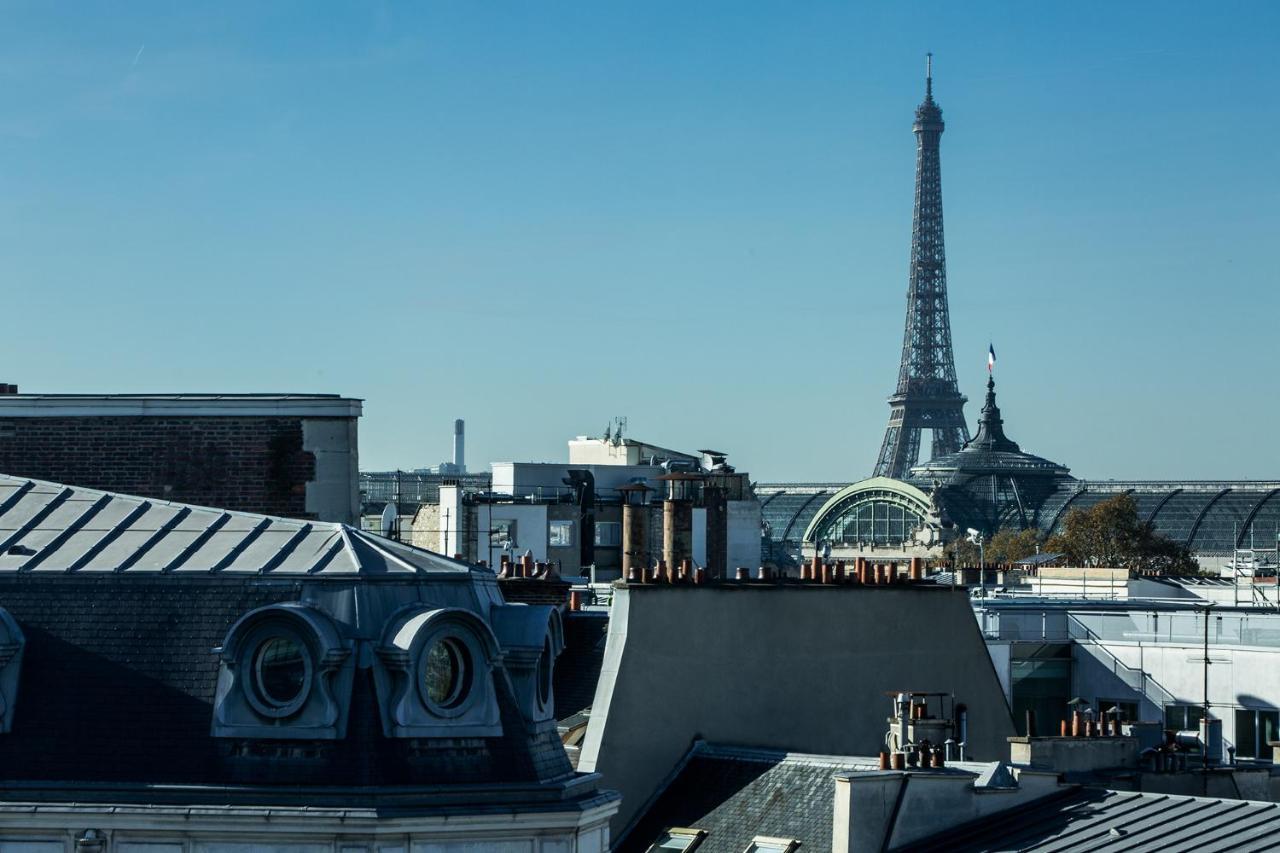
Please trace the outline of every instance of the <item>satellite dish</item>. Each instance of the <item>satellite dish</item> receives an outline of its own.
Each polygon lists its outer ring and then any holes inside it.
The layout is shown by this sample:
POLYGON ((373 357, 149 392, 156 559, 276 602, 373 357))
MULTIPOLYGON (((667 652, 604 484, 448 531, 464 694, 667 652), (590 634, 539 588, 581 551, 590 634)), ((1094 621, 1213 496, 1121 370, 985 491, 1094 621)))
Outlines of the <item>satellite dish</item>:
POLYGON ((393 535, 395 526, 398 519, 398 513, 397 508, 394 502, 389 502, 385 506, 381 514, 381 519, 382 535, 389 538, 393 535))

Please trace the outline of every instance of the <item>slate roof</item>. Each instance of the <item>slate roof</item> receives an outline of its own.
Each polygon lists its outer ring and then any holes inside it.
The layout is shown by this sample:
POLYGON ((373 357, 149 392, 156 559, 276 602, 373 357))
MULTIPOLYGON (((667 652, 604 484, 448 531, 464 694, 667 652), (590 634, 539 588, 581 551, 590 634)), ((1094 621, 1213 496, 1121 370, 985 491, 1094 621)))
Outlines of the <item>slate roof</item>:
POLYGON ((189 578, 178 584, 170 578, 114 576, 0 576, 0 603, 18 622, 27 638, 13 731, 0 737, 0 780, 76 780, 201 783, 218 778, 218 741, 209 736, 219 657, 213 653, 236 618, 259 606, 298 598, 301 589, 296 582, 266 585, 242 579, 189 578))
MULTIPOLYGON (((26 638, 12 731, 0 736, 0 802, 29 797, 40 787, 59 786, 67 796, 87 796, 104 785, 214 786, 222 799, 243 796, 227 786, 538 785, 570 779, 573 771, 554 727, 528 729, 506 679, 495 679, 501 737, 395 739, 384 736, 370 668, 356 667, 344 739, 281 743, 211 736, 221 646, 231 626, 246 613, 269 604, 300 601, 328 615, 339 629, 366 643, 377 635, 387 610, 412 601, 467 608, 486 616, 489 606, 504 604, 492 572, 335 524, 302 521, 190 506, 0 475, 0 605, 16 620, 26 638)), ((156 795, 140 788, 120 801, 156 795)), ((211 788, 205 786, 194 800, 207 803, 211 788)))
POLYGON ((557 660, 553 676, 553 687, 556 719, 562 722, 590 708, 593 701, 603 662, 608 623, 607 614, 571 612, 565 615, 564 628, 565 648, 557 660))
POLYGON ((698 742, 672 780, 619 843, 618 853, 643 853, 667 827, 690 827, 708 831, 697 853, 742 853, 756 835, 798 839, 804 851, 831 849, 834 794, 834 773, 878 769, 877 759, 810 755, 719 746, 698 742))
POLYGON ((1060 797, 1052 797, 957 828, 900 850, 920 851, 1087 851, 1101 853, 1122 853, 1126 851, 1237 851, 1274 850, 1280 847, 1280 804, 1241 800, 1227 800, 1082 788, 1060 797))
MULTIPOLYGON (((1247 851, 1280 849, 1280 803, 1117 791, 1071 786, 1057 794, 962 825, 914 843, 889 847, 890 853, 1044 851, 1062 853, 1124 853, 1128 851, 1247 851)), ((618 853, 642 853, 669 827, 689 827, 708 832, 697 853, 741 853, 757 835, 800 840, 803 852, 831 850, 835 773, 878 770, 875 758, 794 754, 697 743, 666 785, 617 845, 618 853)), ((939 772, 970 773, 985 766, 958 762, 939 772)), ((911 815, 904 812, 897 820, 911 821, 911 815)))
MULTIPOLYGON (((219 668, 218 648, 236 619, 258 606, 306 599, 314 580, 233 576, 222 577, 100 573, 0 573, 0 603, 16 620, 27 638, 13 730, 0 736, 0 801, 21 797, 14 788, 36 784, 78 785, 112 783, 206 786, 249 785, 379 785, 535 782, 565 779, 573 772, 555 729, 527 732, 511 697, 498 688, 503 737, 404 741, 383 736, 372 677, 367 669, 357 669, 346 738, 328 742, 300 742, 300 749, 266 764, 240 755, 237 741, 211 737, 211 725, 219 668)), ((351 607, 345 592, 311 595, 313 606, 351 607)), ((403 584, 424 587, 432 582, 407 577, 403 584)))
POLYGON ((340 524, 273 517, 148 499, 0 474, 0 574, 15 572, 243 573, 268 574, 273 576, 467 574, 469 565, 340 524))

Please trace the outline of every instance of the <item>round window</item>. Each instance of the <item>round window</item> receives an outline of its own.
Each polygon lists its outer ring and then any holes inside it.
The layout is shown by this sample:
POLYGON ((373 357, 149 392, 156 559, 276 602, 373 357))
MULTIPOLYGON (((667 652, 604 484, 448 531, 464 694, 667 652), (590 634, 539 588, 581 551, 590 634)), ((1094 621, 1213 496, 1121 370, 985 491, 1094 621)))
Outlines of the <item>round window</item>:
POLYGON ((295 637, 283 635, 271 635, 257 646, 253 659, 254 686, 259 697, 264 703, 277 709, 285 708, 298 701, 306 687, 309 667, 309 661, 302 645, 295 637))
POLYGON ((445 637, 434 642, 428 649, 423 659, 422 672, 423 691, 429 703, 441 709, 457 708, 466 699, 470 689, 471 676, 470 655, 465 644, 455 638, 445 637))
POLYGON ((552 651, 549 637, 544 642, 544 647, 538 660, 536 678, 539 703, 545 707, 549 701, 552 683, 552 651))

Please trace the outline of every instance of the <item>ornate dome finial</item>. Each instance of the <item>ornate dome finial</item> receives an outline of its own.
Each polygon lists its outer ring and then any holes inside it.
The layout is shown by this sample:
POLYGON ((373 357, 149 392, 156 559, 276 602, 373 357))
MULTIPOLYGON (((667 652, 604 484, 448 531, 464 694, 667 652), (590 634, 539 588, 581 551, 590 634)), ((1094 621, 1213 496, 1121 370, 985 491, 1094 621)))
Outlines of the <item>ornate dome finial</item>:
POLYGON ((991 451, 1020 452, 1019 446, 1004 434, 1001 413, 996 401, 994 378, 989 375, 985 400, 980 415, 978 429, 974 437, 966 446, 991 451))

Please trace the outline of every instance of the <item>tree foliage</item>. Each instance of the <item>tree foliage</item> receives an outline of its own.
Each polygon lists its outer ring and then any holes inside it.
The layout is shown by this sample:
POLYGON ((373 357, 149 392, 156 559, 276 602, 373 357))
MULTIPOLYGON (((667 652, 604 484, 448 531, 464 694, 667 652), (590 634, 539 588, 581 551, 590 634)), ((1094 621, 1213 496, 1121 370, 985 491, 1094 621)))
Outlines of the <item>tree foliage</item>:
POLYGON ((958 566, 977 566, 984 555, 987 565, 1011 563, 1036 553, 1039 540, 1037 531, 1033 529, 1006 528, 998 531, 981 547, 963 536, 947 544, 944 553, 946 560, 958 566))
POLYGON ((992 536, 985 549, 988 562, 1001 564, 1012 563, 1037 553, 1039 541, 1038 531, 1030 528, 1021 530, 1005 528, 998 531, 992 536))
POLYGON ((1060 532, 1046 543, 1046 550, 1061 552, 1075 565, 1146 569, 1171 574, 1197 574, 1198 568, 1188 549, 1184 546, 1155 533, 1152 524, 1139 521, 1136 503, 1132 496, 1125 494, 1102 501, 1090 508, 1070 509, 1064 520, 1060 532))
POLYGON ((948 565, 954 565, 959 567, 978 566, 980 557, 980 550, 978 545, 964 537, 960 537, 948 543, 944 549, 944 558, 948 565))

